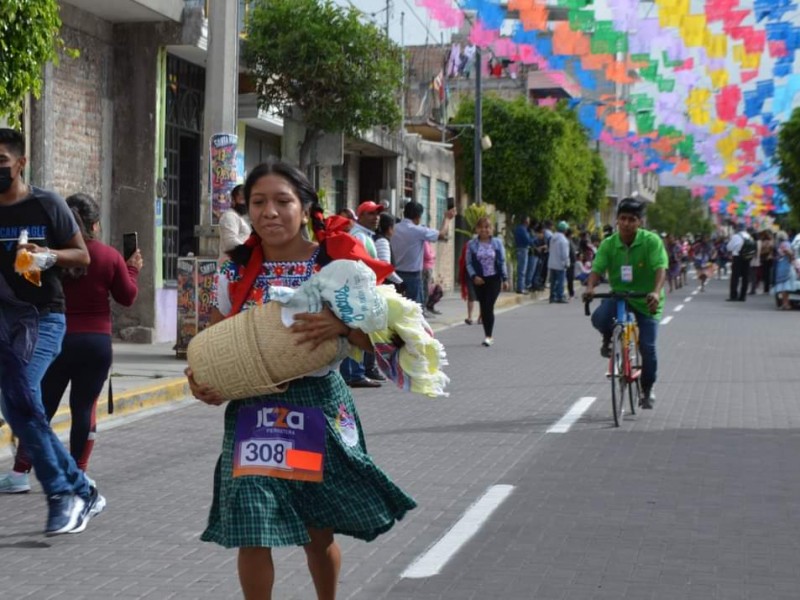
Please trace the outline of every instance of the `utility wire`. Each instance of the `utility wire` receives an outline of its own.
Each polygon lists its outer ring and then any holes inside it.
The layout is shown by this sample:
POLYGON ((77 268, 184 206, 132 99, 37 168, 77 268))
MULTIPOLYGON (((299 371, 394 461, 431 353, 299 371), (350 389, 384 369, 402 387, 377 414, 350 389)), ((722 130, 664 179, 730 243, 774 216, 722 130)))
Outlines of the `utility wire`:
POLYGON ((422 25, 426 32, 426 45, 427 45, 429 37, 432 41, 432 45, 437 46, 436 37, 432 33, 429 28, 427 24, 420 18, 415 9, 407 0, 403 0, 403 1, 420 24, 422 25))

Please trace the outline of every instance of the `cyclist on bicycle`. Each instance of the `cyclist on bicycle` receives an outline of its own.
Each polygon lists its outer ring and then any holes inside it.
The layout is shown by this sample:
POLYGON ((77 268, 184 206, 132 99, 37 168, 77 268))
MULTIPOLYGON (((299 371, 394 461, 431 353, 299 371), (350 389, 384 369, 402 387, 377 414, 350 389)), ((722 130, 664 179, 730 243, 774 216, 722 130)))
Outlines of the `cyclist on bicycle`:
MULTIPOLYGON (((619 204, 617 210, 617 232, 604 240, 598 249, 592 265, 592 270, 587 280, 584 301, 590 301, 601 278, 607 273, 613 292, 626 292, 647 293, 646 298, 632 298, 627 301, 636 318, 639 329, 639 346, 642 359, 641 383, 643 396, 641 403, 643 408, 652 408, 655 399, 652 390, 657 374, 656 338, 665 299, 663 288, 665 282, 668 259, 663 242, 657 234, 641 229, 644 204, 635 198, 624 198, 619 204)), ((608 358, 611 352, 611 340, 616 312, 616 300, 606 298, 591 316, 592 325, 603 335, 601 355, 608 358)))

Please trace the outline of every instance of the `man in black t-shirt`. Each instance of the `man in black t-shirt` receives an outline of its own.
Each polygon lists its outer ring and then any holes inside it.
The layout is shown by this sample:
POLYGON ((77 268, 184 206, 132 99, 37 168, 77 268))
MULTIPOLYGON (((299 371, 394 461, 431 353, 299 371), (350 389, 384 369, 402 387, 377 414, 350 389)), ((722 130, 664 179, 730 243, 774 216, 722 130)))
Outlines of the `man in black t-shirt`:
MULTIPOLYGON (((41 380, 50 364, 59 354, 66 327, 64 296, 60 276, 61 268, 86 267, 91 260, 75 219, 63 199, 54 193, 29 186, 22 178, 26 162, 24 136, 13 129, 0 129, 0 385, 3 415, 26 450, 48 500, 48 515, 45 533, 49 535, 83 531, 91 518, 104 508, 105 500, 78 467, 50 427, 41 399, 41 380), (41 269, 41 284, 37 285, 14 271, 14 262, 20 248, 34 254, 41 269), (17 243, 23 230, 27 232, 28 244, 17 243), (23 321, 12 317, 18 314, 27 315, 23 321)), ((13 474, 0 481, 5 492, 24 492, 30 489, 26 475, 12 480, 13 474)))

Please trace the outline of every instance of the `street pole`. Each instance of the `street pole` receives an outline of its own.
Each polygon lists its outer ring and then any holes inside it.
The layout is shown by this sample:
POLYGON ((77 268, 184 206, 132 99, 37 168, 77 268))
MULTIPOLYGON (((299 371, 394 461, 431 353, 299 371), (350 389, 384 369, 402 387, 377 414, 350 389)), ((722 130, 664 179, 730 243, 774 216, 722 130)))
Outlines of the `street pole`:
POLYGON ((401 105, 401 130, 404 134, 406 103, 406 91, 405 87, 406 65, 406 59, 404 45, 404 22, 405 12, 401 10, 400 22, 400 26, 401 66, 402 75, 401 84, 401 97, 400 101, 401 105))
POLYGON ((391 13, 391 0, 386 0, 386 18, 385 29, 386 37, 389 38, 390 15, 391 13))
POLYGON ((405 12, 401 10, 400 23, 401 70, 401 96, 400 100, 401 118, 401 123, 399 132, 401 143, 402 153, 396 161, 395 174, 395 193, 393 198, 390 198, 390 210, 394 214, 401 205, 401 196, 404 185, 405 169, 405 163, 407 151, 405 144, 406 100, 406 66, 405 43, 405 30, 404 26, 405 16, 405 12))
POLYGON ((476 46, 475 59, 476 63, 475 96, 474 159, 474 197, 475 203, 480 205, 482 202, 482 148, 481 144, 482 134, 482 105, 481 82, 482 60, 480 47, 476 46))
MULTIPOLYGON (((441 137, 441 142, 446 143, 447 119, 448 105, 447 82, 447 73, 449 65, 449 56, 442 71, 443 74, 442 83, 444 94, 444 98, 441 108, 442 112, 440 121, 442 126, 441 137)), ((443 53, 445 52, 444 37, 443 31, 440 35, 440 42, 443 53)))

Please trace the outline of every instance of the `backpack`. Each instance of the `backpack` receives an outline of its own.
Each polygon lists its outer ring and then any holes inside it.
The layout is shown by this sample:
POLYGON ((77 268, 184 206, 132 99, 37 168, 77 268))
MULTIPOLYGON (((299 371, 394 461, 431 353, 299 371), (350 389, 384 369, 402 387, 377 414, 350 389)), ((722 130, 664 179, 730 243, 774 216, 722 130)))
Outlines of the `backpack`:
POLYGON ((746 260, 750 260, 755 257, 757 250, 757 245, 755 241, 750 237, 743 237, 743 244, 738 255, 742 258, 746 260))

